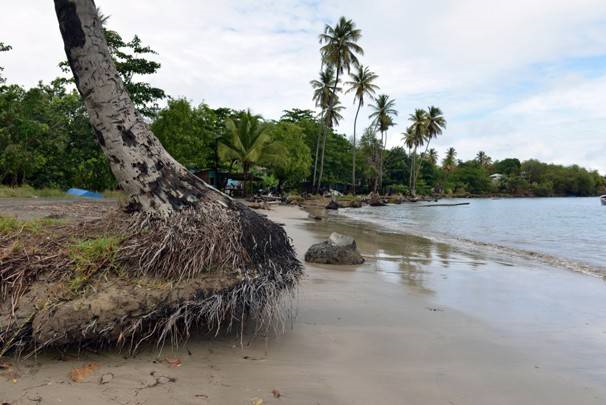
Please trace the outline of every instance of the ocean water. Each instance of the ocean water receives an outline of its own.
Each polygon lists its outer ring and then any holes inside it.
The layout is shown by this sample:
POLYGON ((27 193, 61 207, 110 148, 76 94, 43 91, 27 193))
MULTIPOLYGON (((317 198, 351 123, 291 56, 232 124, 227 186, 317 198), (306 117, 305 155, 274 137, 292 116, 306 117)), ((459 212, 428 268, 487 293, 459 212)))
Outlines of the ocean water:
POLYGON ((440 203, 470 202, 470 205, 450 207, 422 207, 430 203, 408 203, 383 207, 368 207, 339 210, 341 215, 375 224, 393 231, 423 236, 445 242, 469 244, 545 261, 575 270, 604 275, 606 271, 606 206, 602 206, 598 197, 584 198, 533 198, 441 200, 440 203))

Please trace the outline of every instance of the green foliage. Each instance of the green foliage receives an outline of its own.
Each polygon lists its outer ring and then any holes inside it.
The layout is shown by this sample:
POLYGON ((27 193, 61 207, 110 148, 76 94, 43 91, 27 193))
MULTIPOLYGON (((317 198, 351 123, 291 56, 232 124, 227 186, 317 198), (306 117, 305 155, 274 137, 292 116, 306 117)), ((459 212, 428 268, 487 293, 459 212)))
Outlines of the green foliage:
POLYGON ((463 190, 475 194, 480 194, 489 192, 491 189, 491 181, 487 170, 476 161, 470 161, 459 164, 456 170, 453 174, 454 179, 457 186, 457 190, 463 190))
POLYGON ((161 65, 157 62, 145 58, 158 54, 148 46, 144 46, 140 38, 136 34, 132 40, 127 42, 115 31, 106 29, 104 30, 108 45, 117 69, 121 76, 132 100, 139 112, 148 117, 153 117, 158 110, 158 101, 165 98, 166 94, 163 90, 153 86, 146 82, 135 80, 136 76, 149 75, 157 73, 161 65))
POLYGON ((518 159, 514 158, 508 158, 503 160, 495 162, 493 166, 495 172, 508 176, 516 175, 520 174, 521 167, 521 163, 518 159))
MULTIPOLYGON (((131 41, 124 40, 122 36, 117 32, 107 28, 106 24, 108 17, 101 16, 105 36, 109 49, 117 70, 137 110, 143 115, 150 118, 154 117, 159 109, 158 102, 166 97, 165 93, 162 89, 155 87, 148 83, 143 81, 137 81, 136 78, 142 76, 155 74, 159 70, 161 66, 157 61, 146 59, 158 54, 148 46, 143 45, 141 40, 136 34, 131 41)), ((64 72, 69 73, 69 65, 67 61, 63 61, 60 66, 64 72)))
POLYGON ((285 153, 280 155, 270 154, 263 159, 260 163, 270 169, 275 175, 278 180, 278 186, 286 185, 288 188, 295 187, 301 182, 305 180, 310 173, 312 161, 310 149, 305 142, 304 129, 293 123, 287 122, 277 122, 279 123, 270 124, 266 130, 272 142, 281 145, 285 153))
POLYGON ((267 189, 271 189, 278 186, 279 182, 279 181, 275 176, 266 174, 261 176, 261 180, 262 182, 263 188, 267 189))
POLYGON ((107 160, 96 142, 80 97, 75 91, 68 91, 63 82, 57 80, 48 85, 42 84, 28 90, 16 85, 5 86, 0 92, 0 184, 19 185, 27 183, 37 188, 60 188, 79 187, 97 190, 107 189, 115 186, 115 181, 110 171, 107 160))
POLYGON ((273 161, 285 155, 285 151, 283 145, 273 142, 267 130, 268 126, 261 121, 261 117, 253 115, 249 111, 240 113, 237 119, 227 118, 225 124, 227 131, 227 135, 219 140, 220 144, 219 149, 221 155, 224 159, 237 161, 241 166, 244 174, 248 174, 253 165, 265 161, 273 161))
POLYGON ((183 165, 190 168, 204 168, 209 166, 214 159, 215 139, 213 134, 220 132, 217 114, 205 104, 193 108, 188 100, 184 99, 169 100, 168 106, 159 112, 157 118, 152 125, 152 130, 170 154, 183 165))
MULTIPOLYGON (((6 52, 12 49, 13 48, 9 45, 5 45, 4 43, 0 42, 0 52, 6 52)), ((2 85, 7 80, 2 77, 1 73, 4 69, 1 65, 0 67, 0 85, 2 85)))

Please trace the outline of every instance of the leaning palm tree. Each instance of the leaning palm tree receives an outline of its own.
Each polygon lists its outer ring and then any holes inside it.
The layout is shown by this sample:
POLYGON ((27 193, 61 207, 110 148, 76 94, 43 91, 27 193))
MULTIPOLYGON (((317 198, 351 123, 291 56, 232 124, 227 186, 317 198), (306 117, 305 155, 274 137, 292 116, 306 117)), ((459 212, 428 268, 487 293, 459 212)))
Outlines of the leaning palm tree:
POLYGON ((447 151, 446 155, 442 163, 442 167, 445 171, 450 172, 452 172, 456 166, 456 159, 457 153, 454 147, 450 147, 447 151))
POLYGON ((335 92, 341 90, 337 87, 337 83, 335 77, 335 69, 331 66, 326 66, 326 68, 320 72, 319 79, 310 81, 310 83, 314 91, 312 99, 315 101, 316 106, 321 109, 320 119, 321 125, 321 132, 316 140, 316 151, 314 161, 314 169, 312 186, 316 185, 318 160, 320 149, 321 140, 324 139, 324 146, 325 144, 325 113, 329 106, 332 96, 335 92))
POLYGON ((66 54, 95 136, 120 187, 129 200, 122 208, 102 218, 77 224, 62 224, 49 230, 43 238, 35 239, 24 230, 0 241, 3 257, 0 271, 0 355, 13 348, 20 353, 35 352, 48 345, 81 347, 96 343, 103 347, 128 344, 133 352, 145 340, 155 337, 159 344, 167 338, 177 342, 190 336, 189 329, 203 324, 215 330, 231 327, 233 321, 255 318, 261 322, 275 319, 283 305, 282 294, 293 292, 302 269, 287 235, 281 227, 205 183, 170 156, 152 132, 146 120, 138 113, 116 68, 93 0, 55 0, 54 4, 66 54), (104 252, 82 265, 80 246, 96 247, 102 239, 104 252), (24 249, 7 249, 18 242, 24 249), (154 288, 136 288, 151 283, 154 288), (42 301, 50 305, 28 305, 42 301))
MULTIPOLYGON (((335 96, 337 95, 337 85, 339 81, 339 76, 345 71, 350 72, 352 66, 354 67, 359 66, 358 56, 364 55, 364 51, 357 43, 361 37, 361 30, 356 28, 355 23, 351 20, 341 17, 335 26, 325 25, 324 32, 320 34, 319 41, 322 45, 320 49, 323 63, 329 66, 334 66, 336 73, 336 77, 332 93, 329 99, 328 109, 332 109, 333 104, 336 102, 335 96)), ((325 151, 323 148, 320 169, 320 173, 317 186, 319 192, 323 171, 325 151)), ((324 146, 326 139, 326 132, 323 140, 324 146)))
POLYGON ((356 181, 355 177, 356 165, 356 130, 357 120, 360 109, 364 104, 364 98, 367 96, 371 98, 380 87, 374 84, 374 82, 379 77, 367 67, 360 65, 356 73, 350 75, 351 80, 345 83, 349 87, 346 91, 346 93, 354 92, 354 104, 357 100, 358 105, 354 120, 353 142, 352 163, 352 192, 355 196, 355 189, 356 181))
POLYGON ((379 189, 382 188, 383 170, 383 150, 385 149, 387 140, 386 132, 390 127, 394 125, 393 118, 399 114, 395 108, 395 100, 390 99, 388 95, 382 94, 375 99, 375 103, 371 105, 372 112, 369 116, 374 126, 381 134, 381 146, 379 162, 379 180, 378 185, 379 189))

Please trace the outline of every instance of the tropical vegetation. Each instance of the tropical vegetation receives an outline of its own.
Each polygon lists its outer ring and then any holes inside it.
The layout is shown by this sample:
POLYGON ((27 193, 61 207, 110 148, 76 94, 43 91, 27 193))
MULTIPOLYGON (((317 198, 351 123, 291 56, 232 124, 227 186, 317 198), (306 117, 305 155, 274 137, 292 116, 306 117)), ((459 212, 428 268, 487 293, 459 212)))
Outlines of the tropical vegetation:
MULTIPOLYGON (((147 58, 156 53, 137 36, 127 42, 116 32, 104 27, 116 65, 141 113, 147 117, 153 131, 170 154, 190 170, 211 169, 243 174, 251 179, 263 178, 256 186, 270 186, 279 191, 315 192, 334 189, 347 193, 367 193, 373 191, 384 193, 463 195, 493 195, 497 194, 539 196, 568 195, 582 196, 606 193, 606 181, 599 173, 576 166, 564 166, 531 160, 521 161, 513 157, 500 160, 491 159, 485 151, 479 151, 473 160, 462 160, 452 146, 441 157, 432 142, 446 130, 446 119, 439 107, 418 108, 409 115, 408 128, 396 129, 396 101, 387 94, 378 94, 380 76, 360 62, 364 52, 360 44, 362 34, 353 21, 342 17, 334 26, 327 25, 320 37, 320 76, 311 82, 311 97, 319 111, 295 108, 285 109, 282 116, 272 119, 222 106, 197 105, 185 98, 170 98, 163 90, 147 84, 144 78, 157 72, 161 65, 147 58), (338 131, 344 107, 339 99, 342 92, 352 95, 355 114, 351 137, 338 131), (387 149, 387 135, 395 131, 403 133, 402 143, 387 149), (367 122, 361 124, 360 110, 368 104, 371 112, 367 122), (340 83, 347 73, 348 80, 340 83)), ((6 187, 24 186, 47 190, 78 187, 96 190, 114 189, 116 184, 107 160, 97 143, 82 101, 73 84, 58 72, 57 80, 28 88, 10 83, 10 78, 0 77, 0 184, 4 186, 2 195, 17 195, 6 187)), ((0 53, 10 52, 11 46, 0 42, 0 53)))

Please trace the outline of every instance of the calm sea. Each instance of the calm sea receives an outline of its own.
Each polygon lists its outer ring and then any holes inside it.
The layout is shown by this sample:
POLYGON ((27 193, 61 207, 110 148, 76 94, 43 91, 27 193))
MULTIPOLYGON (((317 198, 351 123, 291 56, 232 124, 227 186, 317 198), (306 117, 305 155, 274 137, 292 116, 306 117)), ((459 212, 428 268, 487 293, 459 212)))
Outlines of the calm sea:
POLYGON ((343 215, 376 224, 394 231, 421 235, 447 242, 469 243, 536 258, 575 269, 603 274, 606 267, 606 207, 601 205, 598 197, 590 198, 539 198, 440 200, 440 203, 470 202, 468 206, 444 207, 421 207, 429 203, 393 205, 382 207, 367 207, 341 210, 343 215))

